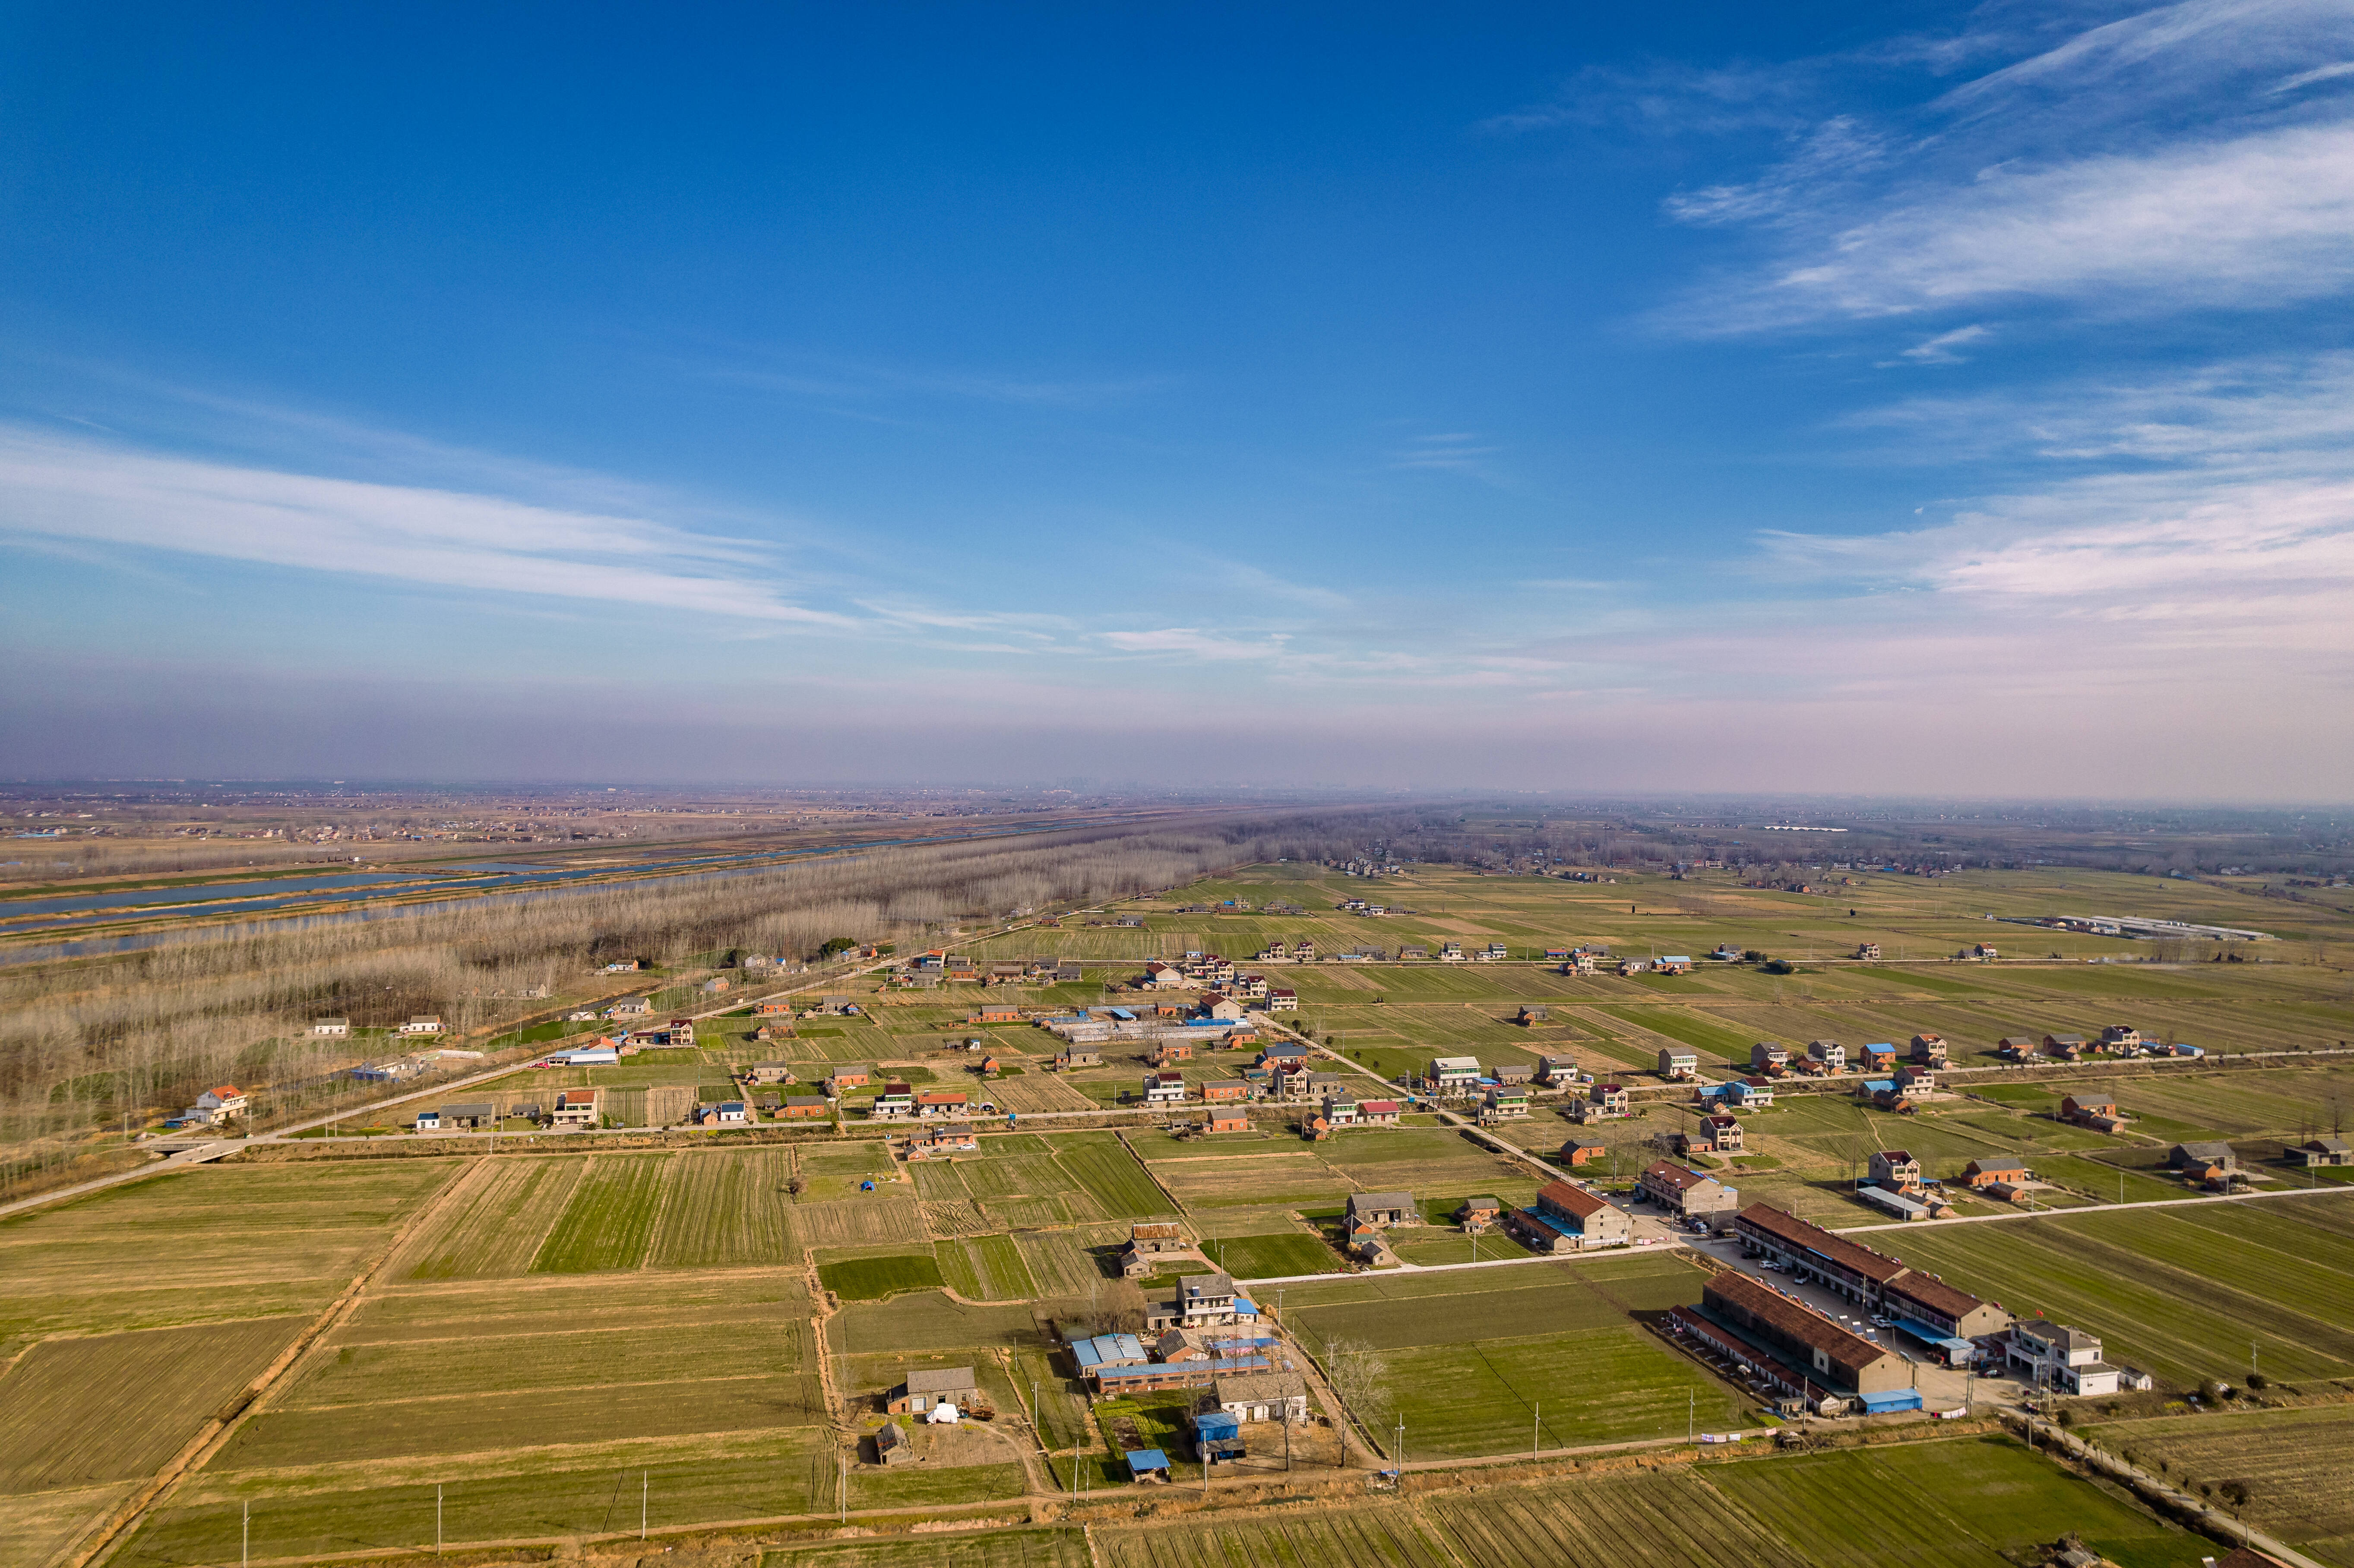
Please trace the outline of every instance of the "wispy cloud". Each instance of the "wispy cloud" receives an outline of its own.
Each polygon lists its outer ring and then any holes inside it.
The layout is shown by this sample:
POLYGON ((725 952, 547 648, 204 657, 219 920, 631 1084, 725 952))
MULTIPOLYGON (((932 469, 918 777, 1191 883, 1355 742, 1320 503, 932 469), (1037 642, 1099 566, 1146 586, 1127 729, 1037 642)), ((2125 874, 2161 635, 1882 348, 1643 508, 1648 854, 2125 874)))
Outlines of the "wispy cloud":
POLYGON ((1417 436, 1389 455, 1389 467, 1398 470, 1459 472, 1492 482, 1494 474, 1488 461, 1501 450, 1473 432, 1445 432, 1417 436))
POLYGON ((2354 61, 2340 61, 2292 75, 2275 85, 2270 91, 2275 93, 2288 93, 2321 82, 2354 77, 2354 61))
POLYGON ((930 366, 904 366, 802 355, 783 361, 703 361, 685 365, 687 373, 712 382, 842 405, 877 405, 930 399, 1070 410, 1123 404, 1172 385, 1168 377, 1158 376, 1103 377, 1038 377, 930 366))
POLYGON ((539 505, 492 494, 369 482, 161 455, 25 427, 0 427, 0 527, 26 535, 151 549, 461 589, 681 609, 811 626, 850 627, 852 619, 794 603, 774 588, 774 548, 758 541, 694 532, 654 518, 539 505))
POLYGON ((1967 357, 1956 351, 1985 339, 1989 335, 1988 329, 1979 324, 1971 324, 1935 335, 1899 352, 1899 361, 1921 365, 1948 365, 1963 363, 1967 357))
POLYGON ((1788 133, 1794 151, 1749 179, 1669 196, 1663 210, 1679 223, 1755 232, 1751 260, 1660 313, 1662 324, 1702 336, 1860 323, 1951 311, 2060 304, 2084 314, 2145 316, 2213 307, 2269 309, 2335 295, 2354 285, 2354 131, 2342 99, 2283 104, 2288 86, 2333 79, 2354 34, 2338 0, 2188 0, 2095 26, 1948 90, 1911 114, 1824 113, 1788 133))

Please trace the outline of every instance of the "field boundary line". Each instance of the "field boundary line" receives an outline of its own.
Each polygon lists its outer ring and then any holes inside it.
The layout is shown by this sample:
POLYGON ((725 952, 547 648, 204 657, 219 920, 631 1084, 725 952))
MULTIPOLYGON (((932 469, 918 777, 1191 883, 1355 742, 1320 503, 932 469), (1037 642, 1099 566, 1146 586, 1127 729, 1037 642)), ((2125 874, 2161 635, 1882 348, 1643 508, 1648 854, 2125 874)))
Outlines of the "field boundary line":
POLYGON ((217 1412, 148 1483, 118 1510, 67 1563, 67 1568, 88 1568, 111 1557, 154 1506, 221 1450, 301 1361, 356 1309, 369 1284, 409 1240, 483 1170, 487 1162, 477 1162, 473 1169, 447 1182, 440 1192, 394 1234, 334 1300, 248 1385, 240 1402, 225 1416, 217 1412))

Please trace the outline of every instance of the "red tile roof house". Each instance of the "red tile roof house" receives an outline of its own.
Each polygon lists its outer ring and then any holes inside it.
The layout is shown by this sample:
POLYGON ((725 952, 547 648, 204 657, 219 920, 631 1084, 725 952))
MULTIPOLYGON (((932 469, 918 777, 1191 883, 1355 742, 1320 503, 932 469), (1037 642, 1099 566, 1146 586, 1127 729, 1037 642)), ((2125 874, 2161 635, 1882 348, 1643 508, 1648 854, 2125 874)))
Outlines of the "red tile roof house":
POLYGON ((1641 1192, 1682 1218, 1708 1220, 1713 1224, 1739 1207, 1738 1191, 1689 1168, 1660 1160, 1649 1166, 1638 1180, 1641 1192))
POLYGON ((961 1116, 968 1113, 969 1097, 963 1091, 926 1091, 917 1097, 917 1115, 923 1118, 961 1116))
POLYGON ((1714 1115, 1702 1118, 1699 1139, 1702 1147, 1717 1152, 1740 1152, 1743 1149, 1743 1131, 1738 1119, 1729 1115, 1714 1115))
POLYGON ((1632 1220, 1601 1195, 1558 1180, 1540 1189, 1534 1206, 1515 1212, 1505 1224, 1532 1251, 1566 1253, 1628 1245, 1633 1238, 1632 1220))

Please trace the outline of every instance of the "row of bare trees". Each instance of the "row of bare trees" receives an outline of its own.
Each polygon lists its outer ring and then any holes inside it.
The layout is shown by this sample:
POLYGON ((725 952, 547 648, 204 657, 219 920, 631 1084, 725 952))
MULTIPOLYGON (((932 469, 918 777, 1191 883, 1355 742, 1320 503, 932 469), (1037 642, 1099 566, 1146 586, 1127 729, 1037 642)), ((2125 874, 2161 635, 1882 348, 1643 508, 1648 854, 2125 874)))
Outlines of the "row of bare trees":
POLYGON ((452 1033, 474 1033, 528 1015, 580 989, 599 964, 621 957, 686 968, 733 950, 805 958, 829 938, 905 941, 960 922, 1000 919, 1016 909, 1084 906, 1165 888, 1240 863, 1321 852, 1332 831, 1310 819, 1214 821, 1147 830, 1104 826, 1031 838, 863 850, 746 874, 665 878, 500 895, 395 911, 193 930, 149 950, 106 959, 0 969, 0 1185, 71 1159, 89 1132, 181 1107, 207 1086, 229 1080, 260 1093, 334 1073, 363 1054, 348 1041, 311 1039, 307 1022, 319 1014, 345 1015, 359 1029, 390 1027, 417 1013, 439 1014, 452 1033))

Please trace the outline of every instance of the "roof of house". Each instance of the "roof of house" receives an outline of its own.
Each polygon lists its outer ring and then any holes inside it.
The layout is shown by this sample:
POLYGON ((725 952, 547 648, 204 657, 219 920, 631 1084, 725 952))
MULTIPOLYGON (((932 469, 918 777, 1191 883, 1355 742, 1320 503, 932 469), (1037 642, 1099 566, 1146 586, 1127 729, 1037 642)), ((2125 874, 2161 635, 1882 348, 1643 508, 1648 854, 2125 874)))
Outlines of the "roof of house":
POLYGON ((2308 1140, 2298 1147, 2318 1152, 2335 1152, 2343 1153, 2354 1149, 2346 1139, 2333 1137, 2324 1137, 2308 1140))
POLYGON ((2187 1158, 2218 1161, 2234 1159, 2234 1151, 2228 1142, 2218 1140, 2201 1140, 2179 1144, 2175 1147, 2187 1158))
POLYGON ((1969 1173, 1984 1175, 2005 1174, 2015 1171, 2023 1173, 2026 1169, 2024 1162, 2014 1159, 1996 1158, 1982 1158, 1971 1161, 1967 1169, 1969 1173))
POLYGON ((1395 1100, 1367 1100, 1359 1103, 1361 1114, 1387 1115, 1398 1114, 1400 1107, 1395 1100))
POLYGON ((977 1383, 972 1367, 915 1370, 908 1372, 904 1386, 909 1394, 950 1393, 977 1389, 977 1383))
POLYGON ((1645 1181, 1670 1186, 1679 1193, 1714 1180, 1702 1173, 1666 1160, 1656 1161, 1643 1172, 1645 1181))
POLYGON ((1743 1210, 1739 1219, 1794 1246, 1803 1247, 1867 1278, 1882 1283, 1903 1272, 1904 1266, 1886 1255, 1840 1236, 1766 1203, 1754 1203, 1743 1210))
POLYGON ((1501 1206, 1500 1201, 1493 1197, 1481 1195, 1468 1198, 1461 1206, 1461 1211, 1500 1211, 1501 1206))
POLYGON ((1958 1319, 1985 1304, 1980 1298, 1932 1277, 1915 1273, 1908 1274, 1883 1286, 1883 1294, 1903 1298, 1932 1308, 1946 1318, 1958 1319))
POLYGON ((1889 1164, 1907 1164, 1917 1163, 1909 1151, 1902 1150, 1887 1150, 1878 1151, 1878 1157, 1889 1164))
POLYGON ((1218 1404, 1270 1402, 1302 1397, 1306 1393, 1305 1380, 1299 1372, 1262 1372, 1218 1378, 1214 1384, 1214 1395, 1218 1404))
POLYGON ((1703 1118, 1704 1123, 1712 1128, 1721 1129, 1739 1127, 1740 1123, 1738 1118, 1730 1115, 1717 1114, 1703 1118))
POLYGON ((1555 1181, 1543 1186, 1538 1193, 1539 1200, 1549 1202, 1559 1209, 1584 1220, 1609 1207, 1607 1201, 1597 1194, 1565 1181, 1555 1181))
POLYGON ((1861 1371, 1890 1354, 1884 1348, 1855 1334, 1813 1310, 1735 1270, 1713 1274, 1703 1286, 1704 1299, 1734 1307, 1809 1349, 1824 1351, 1834 1371, 1851 1386, 1861 1371))
POLYGON ((1402 1192, 1373 1192, 1351 1194, 1347 1203, 1347 1211, 1352 1213, 1363 1210, 1414 1209, 1415 1201, 1410 1193, 1402 1192))
POLYGON ((2102 1347, 2099 1338, 2067 1326, 2053 1323, 2047 1319, 2038 1317, 2017 1320, 2013 1331, 2052 1344, 2071 1351, 2084 1350, 2098 1351, 2102 1347))

